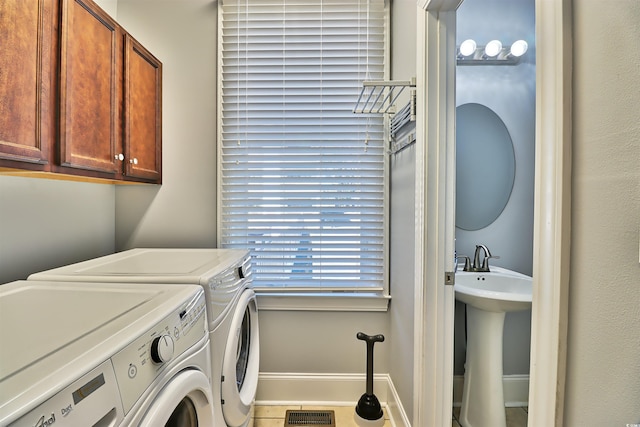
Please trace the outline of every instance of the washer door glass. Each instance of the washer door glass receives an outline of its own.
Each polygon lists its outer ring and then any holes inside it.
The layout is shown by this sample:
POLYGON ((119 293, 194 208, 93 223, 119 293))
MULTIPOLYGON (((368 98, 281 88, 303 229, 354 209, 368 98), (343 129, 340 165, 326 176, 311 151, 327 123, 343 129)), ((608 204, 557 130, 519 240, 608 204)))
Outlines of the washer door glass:
POLYGON ((228 427, 237 427, 245 425, 250 416, 256 393, 259 367, 259 345, 258 314, 254 291, 250 289, 245 289, 240 296, 235 306, 229 328, 229 332, 223 358, 221 391, 223 415, 228 427))
POLYGON ((251 314, 249 308, 247 307, 242 321, 238 343, 236 357, 236 383, 239 392, 242 389, 247 371, 247 369, 251 344, 251 314))
MULTIPOLYGON (((154 398, 140 422, 133 420, 126 420, 125 425, 135 425, 139 427, 157 427, 161 426, 172 427, 182 427, 213 426, 213 414, 211 410, 213 399, 209 378, 201 371, 193 369, 187 369, 180 372, 168 382, 154 398)), ((200 350, 209 352, 208 346, 200 350)))
POLYGON ((191 399, 186 396, 177 406, 169 418, 164 427, 198 427, 198 417, 196 408, 191 399))

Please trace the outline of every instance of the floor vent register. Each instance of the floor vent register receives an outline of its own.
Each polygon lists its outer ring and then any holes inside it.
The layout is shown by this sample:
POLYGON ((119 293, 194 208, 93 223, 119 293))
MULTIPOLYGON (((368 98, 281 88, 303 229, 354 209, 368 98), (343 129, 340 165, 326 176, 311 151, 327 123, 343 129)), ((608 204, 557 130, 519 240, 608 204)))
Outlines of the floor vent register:
POLYGON ((335 427, 335 414, 333 410, 286 410, 285 421, 284 427, 305 427, 326 426, 335 427))

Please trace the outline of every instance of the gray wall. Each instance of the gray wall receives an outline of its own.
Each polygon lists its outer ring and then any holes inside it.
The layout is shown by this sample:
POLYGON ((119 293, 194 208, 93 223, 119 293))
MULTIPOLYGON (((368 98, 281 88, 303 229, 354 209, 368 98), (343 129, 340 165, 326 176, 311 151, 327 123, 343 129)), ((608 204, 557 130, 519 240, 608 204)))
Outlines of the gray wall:
MULTIPOLYGON (((413 413, 413 382, 415 369, 413 364, 414 348, 414 254, 415 219, 415 144, 390 157, 390 280, 390 290, 392 297, 389 312, 389 337, 390 351, 389 372, 407 414, 411 417, 413 413)), ((407 80, 416 76, 416 23, 417 9, 415 0, 395 0, 392 4, 392 28, 401 30, 393 31, 391 43, 392 58, 391 65, 391 78, 395 80, 407 80)), ((396 107, 400 108, 405 105, 400 101, 396 107)))
POLYGON ((0 176, 0 284, 25 279, 31 273, 111 253, 114 251, 115 222, 114 217, 114 185, 93 184, 78 182, 8 176, 0 176))
POLYGON ((390 374, 407 414, 413 414, 413 383, 415 368, 413 363, 414 351, 414 260, 415 212, 414 208, 415 192, 415 144, 392 156, 391 196, 390 265, 390 289, 392 297, 389 313, 391 358, 389 368, 390 374))
MULTIPOLYGON (((387 313, 337 312, 315 311, 260 311, 260 372, 291 373, 364 374, 366 370, 366 344, 356 339, 356 334, 361 331, 368 334, 382 334, 389 338, 388 319, 387 313)), ((374 370, 376 374, 388 372, 390 343, 384 342, 375 345, 374 370)), ((353 401, 357 400, 361 395, 353 395, 353 401)))
POLYGON ((565 417, 565 426, 618 426, 640 422, 640 268, 638 261, 640 218, 640 128, 638 102, 640 98, 639 57, 633 53, 640 37, 640 3, 634 0, 620 0, 606 4, 593 0, 574 1, 573 62, 573 155, 571 266, 569 297, 569 328, 565 417))
MULTIPOLYGON (((457 34, 458 44, 469 37, 482 45, 493 39, 499 39, 506 45, 520 39, 526 40, 530 46, 524 61, 516 66, 457 66, 456 105, 479 103, 493 110, 504 122, 510 134, 514 147, 516 162, 514 186, 509 200, 502 214, 491 225, 476 231, 466 231, 456 227, 456 248, 459 255, 473 256, 476 244, 486 244, 493 254, 502 257, 497 260, 491 260, 491 264, 511 269, 528 275, 532 274, 535 123, 535 19, 534 0, 465 0, 457 14, 457 34)), ((504 374, 529 374, 530 332, 531 311, 507 313, 505 321, 504 344, 504 374)), ((464 304, 456 302, 455 343, 455 375, 464 374, 465 345, 464 340, 464 304)))
POLYGON ((118 21, 163 62, 163 186, 120 186, 116 188, 116 249, 121 250, 136 247, 216 247, 216 173, 216 88, 217 84, 216 65, 217 3, 209 0, 178 1, 174 0, 142 1, 137 0, 118 0, 118 21))

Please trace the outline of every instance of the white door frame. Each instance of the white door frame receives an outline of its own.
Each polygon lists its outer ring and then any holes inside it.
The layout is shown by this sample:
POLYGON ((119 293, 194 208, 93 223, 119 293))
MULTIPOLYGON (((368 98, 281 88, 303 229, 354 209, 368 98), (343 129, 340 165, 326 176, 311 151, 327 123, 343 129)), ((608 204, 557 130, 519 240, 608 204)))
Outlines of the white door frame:
POLYGON ((416 122, 416 177, 415 302, 414 403, 413 426, 451 426, 453 395, 453 334, 455 302, 453 286, 445 284, 447 272, 453 272, 454 265, 455 209, 455 113, 456 9, 462 0, 418 0, 417 33, 416 111, 419 118, 416 122))
POLYGON ((536 0, 536 144, 535 167, 533 280, 531 352, 528 426, 555 426, 563 426, 564 392, 566 369, 566 354, 571 222, 571 193, 572 97, 571 0, 536 0))
MULTIPOLYGON (((454 231, 454 193, 452 172, 455 172, 455 10, 462 0, 418 0, 417 39, 417 98, 416 149, 415 338, 414 365, 415 369, 413 426, 419 427, 447 427, 451 425, 453 357, 453 288, 444 284, 445 271, 452 271, 454 231)), ((571 0, 536 0, 536 133, 532 329, 528 426, 562 427, 563 422, 570 246, 571 184, 571 0)))

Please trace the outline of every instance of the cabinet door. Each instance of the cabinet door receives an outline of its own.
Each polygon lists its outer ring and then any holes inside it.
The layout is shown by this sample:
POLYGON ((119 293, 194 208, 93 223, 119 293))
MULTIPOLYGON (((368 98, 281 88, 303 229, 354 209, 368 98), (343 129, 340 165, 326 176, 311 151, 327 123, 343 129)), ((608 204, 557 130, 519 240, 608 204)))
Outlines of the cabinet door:
POLYGON ((117 174, 121 169, 121 164, 118 158, 121 141, 120 129, 121 123, 119 109, 121 101, 119 88, 122 76, 122 54, 121 31, 116 22, 94 3, 90 0, 62 0, 60 91, 60 164, 64 166, 117 174))
POLYGON ((49 151, 54 136, 55 122, 55 85, 52 80, 55 67, 55 58, 51 47, 55 40, 54 34, 57 2, 53 0, 6 1, 2 0, 0 4, 0 159, 12 160, 34 165, 43 165, 48 163, 49 151))
POLYGON ((162 109, 162 63, 127 33, 125 39, 124 113, 125 124, 124 128, 125 166, 125 174, 129 177, 142 179, 157 183, 161 183, 162 109))

